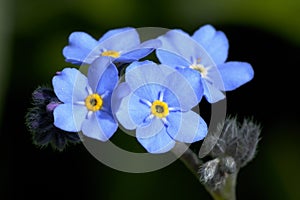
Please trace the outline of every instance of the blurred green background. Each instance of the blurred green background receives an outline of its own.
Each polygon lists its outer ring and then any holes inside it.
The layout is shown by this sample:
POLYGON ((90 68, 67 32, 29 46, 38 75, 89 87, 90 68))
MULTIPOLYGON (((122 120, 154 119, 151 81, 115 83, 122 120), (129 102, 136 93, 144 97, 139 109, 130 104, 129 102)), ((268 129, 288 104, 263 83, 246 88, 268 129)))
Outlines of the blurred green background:
POLYGON ((238 114, 240 118, 252 117, 262 125, 263 129, 256 158, 240 172, 238 177, 237 194, 238 199, 267 199, 278 200, 287 199, 296 200, 300 199, 299 182, 300 178, 299 167, 300 163, 299 148, 300 134, 299 121, 299 76, 297 72, 300 52, 300 1, 294 0, 157 0, 150 1, 130 0, 112 0, 108 1, 96 0, 0 0, 0 98, 1 156, 0 199, 157 199, 211 199, 201 185, 179 160, 165 168, 157 171, 143 174, 133 174, 116 171, 98 162, 82 145, 72 146, 61 153, 53 152, 51 148, 40 149, 33 145, 30 136, 24 124, 24 116, 30 104, 31 92, 39 85, 49 83, 55 72, 67 66, 62 55, 62 48, 66 45, 69 34, 74 31, 85 31, 98 38, 109 29, 128 26, 137 27, 150 27, 179 28, 192 33, 201 26, 209 23, 226 33, 230 43, 229 56, 228 60, 246 61, 252 63, 256 77, 249 83, 234 91, 227 93, 227 113, 233 115, 238 114))

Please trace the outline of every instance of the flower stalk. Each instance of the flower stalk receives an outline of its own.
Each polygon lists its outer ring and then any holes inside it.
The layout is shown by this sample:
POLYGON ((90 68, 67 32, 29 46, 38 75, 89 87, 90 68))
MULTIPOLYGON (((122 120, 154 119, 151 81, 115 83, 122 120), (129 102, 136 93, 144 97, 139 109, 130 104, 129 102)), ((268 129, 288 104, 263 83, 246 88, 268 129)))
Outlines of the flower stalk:
POLYGON ((215 190, 213 190, 207 187, 205 187, 206 189, 210 194, 213 198, 215 200, 236 200, 236 181, 238 172, 235 172, 235 173, 228 175, 222 188, 215 190))

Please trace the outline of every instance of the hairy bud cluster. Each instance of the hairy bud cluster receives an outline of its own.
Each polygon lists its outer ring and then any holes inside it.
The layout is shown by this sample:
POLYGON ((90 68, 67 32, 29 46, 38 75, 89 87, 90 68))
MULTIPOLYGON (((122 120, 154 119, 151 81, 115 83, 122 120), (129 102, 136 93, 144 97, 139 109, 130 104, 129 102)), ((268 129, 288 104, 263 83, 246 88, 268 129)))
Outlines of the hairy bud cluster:
POLYGON ((240 168, 243 167, 250 161, 254 158, 256 152, 256 148, 259 140, 259 136, 262 128, 251 120, 245 119, 241 124, 237 122, 237 118, 226 118, 222 124, 218 127, 217 131, 221 131, 221 135, 213 149, 211 150, 210 155, 213 159, 201 165, 199 172, 200 176, 200 180, 208 187, 214 190, 219 189, 223 186, 229 174, 237 173, 240 168))

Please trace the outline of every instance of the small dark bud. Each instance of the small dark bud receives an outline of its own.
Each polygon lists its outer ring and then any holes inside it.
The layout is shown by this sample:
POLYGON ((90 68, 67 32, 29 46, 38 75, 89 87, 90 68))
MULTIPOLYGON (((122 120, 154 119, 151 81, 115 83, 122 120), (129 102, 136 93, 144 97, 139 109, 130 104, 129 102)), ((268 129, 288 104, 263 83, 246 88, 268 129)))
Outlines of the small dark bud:
POLYGON ((67 132, 60 129, 54 126, 53 122, 54 122, 53 112, 56 107, 61 103, 55 94, 52 88, 46 87, 38 87, 32 94, 32 108, 29 109, 25 117, 25 121, 28 129, 32 136, 33 143, 37 145, 42 147, 50 145, 55 149, 62 151, 66 147, 68 143, 80 143, 80 138, 77 132, 67 132))

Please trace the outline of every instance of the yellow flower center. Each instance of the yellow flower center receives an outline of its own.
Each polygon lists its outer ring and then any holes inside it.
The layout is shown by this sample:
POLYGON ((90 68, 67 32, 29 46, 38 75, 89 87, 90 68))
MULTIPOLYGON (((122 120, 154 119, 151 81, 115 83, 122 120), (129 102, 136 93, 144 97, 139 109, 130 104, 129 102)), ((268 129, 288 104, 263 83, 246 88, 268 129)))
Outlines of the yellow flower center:
POLYGON ((93 111, 97 111, 101 109, 103 104, 103 100, 101 96, 97 94, 92 94, 87 97, 86 96, 85 102, 85 106, 86 106, 88 110, 93 111))
POLYGON ((107 56, 111 57, 116 58, 120 57, 120 53, 118 51, 108 50, 103 52, 102 51, 101 56, 107 56))
POLYGON ((203 66, 205 65, 199 64, 194 64, 190 66, 190 68, 195 70, 199 72, 202 76, 202 77, 206 77, 208 72, 208 70, 203 66))
POLYGON ((152 103, 151 108, 151 113, 155 116, 161 118, 162 118, 166 117, 169 113, 168 104, 162 101, 156 100, 152 103))

